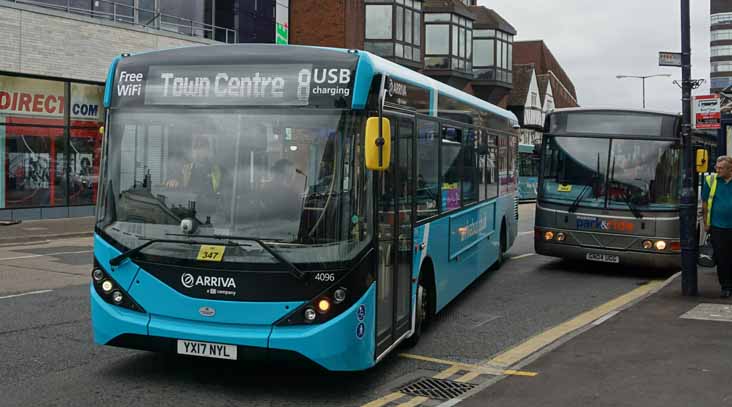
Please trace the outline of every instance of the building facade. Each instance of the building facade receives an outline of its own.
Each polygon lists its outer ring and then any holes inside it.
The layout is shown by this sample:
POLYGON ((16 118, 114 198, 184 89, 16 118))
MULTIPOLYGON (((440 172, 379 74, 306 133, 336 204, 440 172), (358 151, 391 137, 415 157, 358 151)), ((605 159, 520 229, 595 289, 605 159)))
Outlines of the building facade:
POLYGON ((292 3, 290 10, 290 39, 292 44, 327 46, 357 49, 364 49, 475 95, 494 104, 506 107, 512 84, 512 57, 513 39, 517 31, 494 11, 478 5, 475 0, 299 0, 292 3))
POLYGON ((710 91, 713 93, 719 93, 724 89, 732 86, 732 0, 710 0, 710 13, 711 17, 710 26, 710 91))
POLYGON ((521 137, 521 144, 536 144, 540 142, 543 132, 544 121, 546 114, 557 108, 566 108, 579 106, 574 85, 565 71, 543 41, 514 42, 514 86, 510 99, 509 108, 519 117, 521 137))
POLYGON ((511 93, 509 101, 509 109, 518 117, 520 127, 520 144, 532 144, 536 141, 539 141, 544 120, 544 113, 540 90, 534 64, 526 64, 524 65, 514 65, 513 70, 514 86, 511 93))
POLYGON ((99 129, 104 119, 103 92, 108 68, 113 58, 121 53, 197 45, 243 42, 288 42, 289 1, 285 0, 115 0, 56 0, 12 1, 0 0, 0 143, 0 219, 34 219, 93 215, 96 198, 101 148, 99 129))

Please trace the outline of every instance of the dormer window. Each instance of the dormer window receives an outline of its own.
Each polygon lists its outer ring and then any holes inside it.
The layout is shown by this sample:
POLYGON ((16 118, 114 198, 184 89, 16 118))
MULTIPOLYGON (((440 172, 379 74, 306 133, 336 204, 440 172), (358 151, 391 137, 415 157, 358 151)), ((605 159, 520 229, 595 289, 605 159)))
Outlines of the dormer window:
POLYGON ((448 69, 469 72, 472 68, 473 49, 472 45, 473 31, 473 21, 469 19, 454 13, 425 13, 425 69, 448 69))
POLYGON ((383 57, 392 58, 421 63, 422 13, 422 0, 366 0, 365 11, 365 49, 383 57))
POLYGON ((474 51, 473 66, 474 71, 480 79, 493 80, 510 83, 513 79, 512 74, 513 57, 512 53, 514 36, 503 31, 492 29, 475 29, 473 41, 474 51))

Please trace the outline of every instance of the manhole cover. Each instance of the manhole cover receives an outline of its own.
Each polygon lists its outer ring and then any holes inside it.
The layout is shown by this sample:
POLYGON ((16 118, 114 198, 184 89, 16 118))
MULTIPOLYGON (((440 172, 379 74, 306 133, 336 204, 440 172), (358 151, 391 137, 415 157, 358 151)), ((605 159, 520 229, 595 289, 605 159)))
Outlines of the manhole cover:
POLYGON ((463 383, 445 379, 426 378, 422 378, 401 388, 399 391, 409 395, 426 397, 431 399, 444 400, 449 400, 459 396, 474 388, 476 385, 469 383, 463 383))
POLYGON ((732 322, 732 305, 726 304, 722 304, 702 303, 692 309, 680 317, 686 319, 708 320, 715 321, 732 322))

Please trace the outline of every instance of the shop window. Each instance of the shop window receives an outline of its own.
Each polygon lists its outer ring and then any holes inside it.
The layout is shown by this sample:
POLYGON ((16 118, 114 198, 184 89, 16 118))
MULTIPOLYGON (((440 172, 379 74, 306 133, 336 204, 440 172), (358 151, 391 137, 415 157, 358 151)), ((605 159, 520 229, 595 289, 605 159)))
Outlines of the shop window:
POLYGON ((52 119, 34 119, 8 118, 6 125, 0 127, 0 137, 4 140, 3 144, 5 161, 4 167, 7 172, 3 178, 5 184, 2 190, 4 197, 2 201, 4 208, 23 208, 57 206, 66 205, 66 187, 64 169, 65 165, 64 132, 64 127, 49 127, 56 121, 52 119))
POLYGON ((104 121, 103 86, 22 77, 0 75, 0 157, 4 160, 0 168, 0 209, 26 208, 75 205, 94 205, 96 197, 101 149, 101 136, 98 129, 104 121))

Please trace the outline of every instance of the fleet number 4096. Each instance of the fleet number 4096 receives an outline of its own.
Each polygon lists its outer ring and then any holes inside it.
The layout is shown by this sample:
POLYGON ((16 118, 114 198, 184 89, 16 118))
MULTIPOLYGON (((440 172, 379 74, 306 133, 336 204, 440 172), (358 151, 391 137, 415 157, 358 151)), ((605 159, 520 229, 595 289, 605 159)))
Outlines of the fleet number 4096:
POLYGON ((335 273, 317 273, 314 278, 315 280, 323 282, 334 282, 335 280, 335 273))

